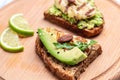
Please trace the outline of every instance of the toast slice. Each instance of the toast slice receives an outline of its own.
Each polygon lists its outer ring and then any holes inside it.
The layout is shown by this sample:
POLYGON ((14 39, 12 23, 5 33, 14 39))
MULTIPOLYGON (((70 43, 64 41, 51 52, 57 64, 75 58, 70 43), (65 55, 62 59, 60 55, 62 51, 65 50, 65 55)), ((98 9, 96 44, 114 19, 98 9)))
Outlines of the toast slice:
POLYGON ((61 26, 62 27, 72 31, 82 36, 87 37, 92 37, 96 36, 102 32, 104 24, 104 21, 102 13, 98 10, 95 4, 94 0, 55 0, 55 2, 53 6, 48 9, 48 10, 44 12, 44 18, 49 21, 53 23, 61 26))
POLYGON ((78 25, 72 24, 68 21, 58 16, 52 15, 49 14, 47 10, 45 13, 44 11, 44 18, 49 21, 60 26, 69 30, 78 34, 79 35, 83 36, 84 37, 89 37, 87 38, 92 37, 93 37, 98 35, 102 32, 104 24, 103 24, 99 26, 94 27, 96 28, 90 29, 80 29, 76 26, 78 25))
MULTIPOLYGON (((83 73, 85 70, 89 65, 91 63, 99 56, 102 52, 101 46, 99 44, 95 44, 91 46, 91 47, 86 50, 85 51, 85 55, 86 53, 88 57, 83 61, 75 65, 69 66, 71 65, 67 65, 59 61, 48 53, 48 52, 41 41, 39 37, 36 38, 35 47, 37 55, 41 58, 48 69, 54 74, 58 77, 61 79, 59 80, 78 80, 79 77, 81 73, 83 73)), ((87 40, 79 36, 73 36, 77 38, 74 39, 80 40, 82 42, 86 42, 87 40)), ((55 29, 55 32, 59 32, 57 34, 61 33, 60 34, 61 36, 61 34, 63 35, 64 33, 59 31, 55 29)), ((50 31, 50 30, 51 29, 47 30, 50 31)))

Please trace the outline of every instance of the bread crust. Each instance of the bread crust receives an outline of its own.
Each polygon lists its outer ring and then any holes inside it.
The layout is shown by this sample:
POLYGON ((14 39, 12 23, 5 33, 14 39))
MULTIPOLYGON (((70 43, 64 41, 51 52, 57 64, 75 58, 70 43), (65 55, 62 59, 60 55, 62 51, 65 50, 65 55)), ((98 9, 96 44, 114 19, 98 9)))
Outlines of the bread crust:
POLYGON ((90 48, 92 49, 88 51, 87 54, 88 55, 87 59, 86 59, 78 64, 73 66, 65 65, 65 64, 60 62, 50 55, 45 48, 39 38, 38 36, 36 39, 35 46, 35 48, 37 55, 41 58, 48 69, 55 75, 61 79, 59 80, 78 80, 79 77, 81 73, 83 73, 90 63, 91 63, 102 53, 101 46, 98 44, 92 46, 93 48, 94 49, 90 48))
POLYGON ((69 22, 60 17, 54 15, 50 15, 47 10, 46 12, 45 10, 44 14, 44 18, 47 20, 49 20, 49 21, 62 27, 70 30, 73 32, 78 33, 76 34, 80 35, 84 37, 89 37, 87 38, 92 37, 93 37, 98 35, 102 32, 104 24, 104 22, 102 25, 94 27, 93 29, 79 29, 77 26, 77 25, 69 23, 69 22))

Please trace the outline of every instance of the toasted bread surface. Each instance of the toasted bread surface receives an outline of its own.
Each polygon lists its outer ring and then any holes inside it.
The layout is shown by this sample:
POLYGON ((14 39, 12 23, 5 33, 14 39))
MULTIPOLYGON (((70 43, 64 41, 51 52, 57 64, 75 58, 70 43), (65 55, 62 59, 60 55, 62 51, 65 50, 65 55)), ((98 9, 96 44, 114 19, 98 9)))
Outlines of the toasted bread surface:
MULTIPOLYGON (((35 46, 36 52, 38 55, 43 61, 48 69, 54 74, 62 80, 78 80, 79 77, 81 73, 83 73, 90 63, 94 61, 102 52, 101 46, 98 44, 94 44, 96 45, 91 46, 91 48, 85 52, 87 55, 88 56, 87 59, 86 59, 78 64, 73 66, 70 66, 63 63, 59 61, 49 54, 44 46, 41 41, 39 37, 37 37, 36 40, 35 46)), ((80 38, 81 41, 85 41, 85 39, 81 37, 77 37, 80 38)))
POLYGON ((78 25, 72 24, 69 22, 60 17, 54 15, 50 15, 47 10, 46 12, 45 10, 44 15, 45 19, 48 20, 53 23, 58 25, 62 27, 70 30, 84 37, 89 37, 87 38, 92 37, 93 37, 98 35, 102 32, 104 24, 104 22, 102 25, 94 27, 93 29, 80 29, 76 26, 78 25))

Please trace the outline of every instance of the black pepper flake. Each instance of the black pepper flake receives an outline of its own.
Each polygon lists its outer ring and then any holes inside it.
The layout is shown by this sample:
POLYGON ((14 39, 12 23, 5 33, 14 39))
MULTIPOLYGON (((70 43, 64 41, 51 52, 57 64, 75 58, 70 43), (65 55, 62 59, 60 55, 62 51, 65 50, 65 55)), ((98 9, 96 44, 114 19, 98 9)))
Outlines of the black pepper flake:
POLYGON ((58 55, 60 52, 57 52, 58 55))
POLYGON ((50 35, 53 36, 53 34, 50 35))

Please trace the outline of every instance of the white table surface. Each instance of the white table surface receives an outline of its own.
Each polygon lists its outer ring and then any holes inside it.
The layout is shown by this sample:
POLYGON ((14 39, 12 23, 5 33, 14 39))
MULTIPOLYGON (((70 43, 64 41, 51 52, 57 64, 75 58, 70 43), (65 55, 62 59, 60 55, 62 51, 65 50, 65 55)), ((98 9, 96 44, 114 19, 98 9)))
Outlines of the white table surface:
POLYGON ((0 0, 0 8, 1 8, 9 3, 13 1, 14 0, 0 0))
MULTIPOLYGON (((0 0, 0 8, 1 8, 9 3, 13 1, 14 0, 0 0)), ((115 1, 120 4, 120 0, 113 0, 115 1)))
POLYGON ((120 0, 114 0, 119 3, 120 3, 120 0))

